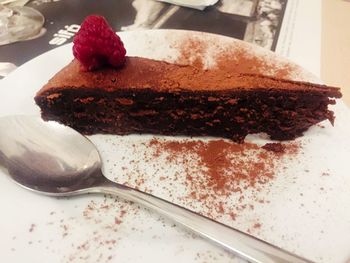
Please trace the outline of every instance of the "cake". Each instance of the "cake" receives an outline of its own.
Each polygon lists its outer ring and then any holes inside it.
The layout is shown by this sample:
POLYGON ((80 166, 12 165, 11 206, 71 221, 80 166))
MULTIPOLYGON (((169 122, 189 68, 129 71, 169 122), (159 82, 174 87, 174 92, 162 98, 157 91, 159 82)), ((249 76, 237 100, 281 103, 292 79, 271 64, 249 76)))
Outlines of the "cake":
POLYGON ((196 136, 211 136, 228 138, 241 143, 247 134, 265 133, 275 140, 290 140, 302 135, 309 127, 327 119, 333 124, 335 115, 327 107, 335 103, 335 99, 342 97, 339 88, 316 84, 274 78, 263 75, 204 69, 189 65, 180 65, 139 57, 126 57, 124 66, 120 68, 103 67, 94 71, 82 71, 76 58, 55 75, 35 96, 35 101, 40 108, 43 119, 57 121, 69 126, 85 134, 105 133, 122 135, 131 134, 148 134, 196 136))

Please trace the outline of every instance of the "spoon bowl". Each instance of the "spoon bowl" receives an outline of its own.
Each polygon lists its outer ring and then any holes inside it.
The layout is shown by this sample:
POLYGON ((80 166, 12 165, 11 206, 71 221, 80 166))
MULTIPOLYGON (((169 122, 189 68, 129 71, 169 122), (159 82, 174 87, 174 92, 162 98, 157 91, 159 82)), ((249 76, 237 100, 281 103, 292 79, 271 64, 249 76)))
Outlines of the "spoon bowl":
POLYGON ((45 122, 40 118, 32 116, 14 116, 1 118, 0 125, 1 136, 0 139, 0 161, 11 177, 22 186, 31 189, 44 192, 48 195, 65 195, 76 190, 88 188, 97 183, 101 178, 101 160, 98 152, 96 148, 86 137, 82 136, 72 129, 52 121, 45 122))
POLYGON ((138 203, 170 219, 222 247, 251 262, 261 263, 284 262, 303 263, 312 262, 235 229, 214 221, 170 202, 151 195, 111 181, 104 177, 101 171, 102 163, 100 156, 95 146, 90 140, 71 128, 52 121, 43 121, 40 117, 32 116, 9 116, 0 118, 0 166, 16 183, 29 190, 42 194, 53 196, 69 196, 87 193, 99 193, 117 195, 122 198, 138 203))

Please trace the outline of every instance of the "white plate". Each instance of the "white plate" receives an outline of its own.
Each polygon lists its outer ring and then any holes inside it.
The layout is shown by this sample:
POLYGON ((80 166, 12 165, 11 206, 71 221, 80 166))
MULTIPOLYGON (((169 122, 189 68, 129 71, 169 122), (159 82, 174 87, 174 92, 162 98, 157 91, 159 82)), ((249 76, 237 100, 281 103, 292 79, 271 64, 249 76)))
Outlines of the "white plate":
MULTIPOLYGON (((303 146, 301 151, 289 158, 277 160, 274 167, 275 177, 266 184, 259 185, 259 191, 251 187, 240 193, 232 193, 224 201, 224 214, 218 213, 218 207, 205 207, 205 203, 188 201, 181 197, 189 194, 190 189, 184 185, 187 176, 181 177, 184 168, 179 160, 171 164, 165 160, 166 156, 155 157, 151 149, 145 146, 154 137, 150 136, 117 136, 97 135, 91 137, 102 154, 105 176, 133 186, 138 179, 139 188, 203 213, 208 213, 217 220, 252 234, 276 245, 318 262, 343 262, 350 257, 350 178, 349 174, 350 140, 350 110, 339 100, 334 108, 336 115, 335 128, 326 122, 312 128, 302 137, 295 141, 303 146), (236 221, 229 216, 230 211, 236 212, 236 221), (181 179, 171 181, 178 171, 181 179), (238 202, 241 195, 246 198, 238 202)), ((1 209, 0 232, 1 262, 10 262, 79 262, 240 262, 237 258, 215 246, 187 232, 155 214, 136 205, 108 197, 90 195, 71 199, 55 199, 34 194, 17 186, 0 172, 0 205, 1 209)), ((244 49, 253 56, 265 56, 271 74, 280 67, 289 63, 269 52, 229 38, 209 34, 170 30, 127 32, 121 34, 129 54, 173 61, 181 55, 178 48, 189 39, 208 44, 205 49, 189 49, 197 57, 200 50, 208 66, 215 64, 216 55, 228 50, 244 49)), ((50 77, 72 59, 71 45, 66 45, 39 56, 21 67, 0 82, 0 116, 15 114, 40 114, 33 100, 35 94, 50 77)), ((293 69, 288 77, 307 80, 315 80, 311 75, 290 63, 293 69)), ((249 136, 248 141, 260 144, 266 142, 262 138, 249 136)), ((178 140, 173 137, 165 140, 178 140)), ((185 155, 181 158, 193 158, 185 155)))

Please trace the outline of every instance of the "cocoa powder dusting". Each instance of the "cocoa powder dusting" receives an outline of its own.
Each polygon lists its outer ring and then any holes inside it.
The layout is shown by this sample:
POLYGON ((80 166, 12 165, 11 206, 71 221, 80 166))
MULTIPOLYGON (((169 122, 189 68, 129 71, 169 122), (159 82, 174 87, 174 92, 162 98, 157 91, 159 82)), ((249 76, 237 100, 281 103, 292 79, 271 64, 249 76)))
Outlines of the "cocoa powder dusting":
MULTIPOLYGON (((118 198, 114 198, 110 196, 106 196, 102 202, 97 202, 93 200, 90 201, 85 208, 82 213, 85 223, 83 224, 91 224, 97 226, 96 230, 91 233, 81 240, 80 243, 72 243, 73 250, 64 258, 67 262, 76 262, 80 260, 84 261, 88 260, 92 262, 109 262, 113 259, 114 253, 118 243, 114 234, 120 227, 127 213, 135 215, 138 213, 138 209, 132 207, 129 202, 121 202, 118 198), (102 220, 102 218, 109 218, 109 215, 115 215, 114 220, 102 220), (101 231, 105 229, 109 231, 101 231)), ((68 224, 63 224, 64 236, 70 235, 68 224)))
POLYGON ((272 62, 271 57, 268 58, 261 54, 258 55, 253 52, 250 47, 243 45, 239 45, 236 43, 231 41, 225 42, 216 42, 212 39, 207 39, 195 37, 187 37, 177 42, 173 47, 179 51, 179 55, 173 63, 184 65, 191 65, 201 69, 204 68, 211 68, 215 75, 215 71, 222 73, 225 72, 234 74, 239 73, 258 74, 270 76, 277 78, 288 79, 293 79, 295 73, 299 71, 298 67, 288 62, 282 63, 282 62, 278 65, 272 62), (215 60, 210 64, 208 64, 208 57, 215 60))
POLYGON ((261 228, 261 223, 255 223, 253 226, 253 228, 258 229, 256 228, 261 228))
MULTIPOLYGON (((269 149, 258 153, 258 159, 255 159, 252 153, 257 152, 262 149, 257 145, 250 143, 238 144, 223 140, 213 140, 208 142, 198 141, 164 141, 153 139, 148 146, 155 148, 154 157, 159 157, 161 153, 165 151, 169 154, 166 159, 171 162, 175 160, 178 155, 189 155, 194 154, 199 157, 199 165, 202 167, 207 179, 203 187, 213 189, 216 194, 226 195, 233 191, 241 191, 240 183, 244 182, 252 187, 258 182, 263 183, 273 176, 274 161, 277 153, 284 153, 287 146, 281 144, 277 148, 284 151, 276 151, 275 147, 273 151, 269 149)), ((290 153, 296 153, 296 148, 294 144, 290 144, 287 148, 291 149, 290 153)), ((188 174, 187 177, 193 184, 195 180, 194 175, 188 174)), ((262 148, 270 148, 265 145, 262 148)), ((195 192, 191 192, 193 197, 195 192)))
POLYGON ((51 233, 57 232, 60 233, 53 238, 47 239, 37 239, 38 236, 32 234, 37 228, 39 224, 32 223, 28 229, 32 239, 28 241, 28 245, 41 244, 47 250, 61 258, 60 262, 70 263, 77 262, 99 262, 103 263, 110 262, 114 257, 118 242, 122 236, 117 233, 128 217, 136 218, 139 212, 139 207, 133 206, 131 202, 123 201, 118 198, 114 198, 106 195, 103 200, 95 198, 87 203, 85 207, 76 206, 75 208, 80 210, 77 216, 72 216, 68 217, 64 215, 65 210, 57 211, 52 211, 48 214, 51 220, 40 226, 42 230, 51 233), (69 249, 64 253, 55 249, 53 245, 49 245, 57 242, 64 242, 68 244, 69 249), (88 226, 83 235, 76 236, 76 231, 83 226, 88 226))
POLYGON ((179 64, 185 65, 189 65, 189 64, 196 67, 201 68, 205 67, 203 55, 204 55, 209 46, 208 43, 197 38, 186 38, 186 39, 179 42, 174 46, 173 47, 179 51, 179 56, 174 63, 179 64))
MULTIPOLYGON (((256 144, 250 143, 237 144, 223 139, 206 141, 196 140, 189 140, 173 141, 158 139, 152 139, 148 145, 153 151, 153 158, 159 158, 163 153, 167 162, 182 166, 184 169, 185 185, 188 190, 188 194, 185 198, 191 207, 191 200, 199 201, 204 208, 208 208, 204 214, 215 219, 219 215, 227 215, 234 221, 239 211, 247 208, 254 209, 253 205, 242 204, 245 198, 245 190, 250 189, 250 190, 259 191, 263 185, 267 183, 274 178, 277 164, 284 155, 292 156, 296 154, 300 148, 300 145, 296 143, 290 143, 277 146, 272 144, 265 149, 266 145, 262 147, 256 144), (240 196, 239 201, 242 205, 238 205, 234 208, 229 208, 225 203, 225 198, 233 194, 237 192, 240 196), (284 150, 275 152, 275 148, 280 148, 284 150), (188 159, 194 160, 195 164, 188 159), (268 148, 272 147, 274 151, 268 148)), ((258 204, 269 203, 265 200, 260 199, 256 200, 258 204)))

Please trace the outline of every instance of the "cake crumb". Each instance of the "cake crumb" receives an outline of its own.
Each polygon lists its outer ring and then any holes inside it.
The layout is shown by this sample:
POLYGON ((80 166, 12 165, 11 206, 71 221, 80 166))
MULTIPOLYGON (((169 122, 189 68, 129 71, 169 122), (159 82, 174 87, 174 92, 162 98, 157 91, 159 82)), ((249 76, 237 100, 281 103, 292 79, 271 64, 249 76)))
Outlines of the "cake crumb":
POLYGON ((280 143, 266 143, 262 148, 268 151, 271 151, 277 153, 281 153, 281 154, 285 153, 286 147, 286 146, 280 143))

